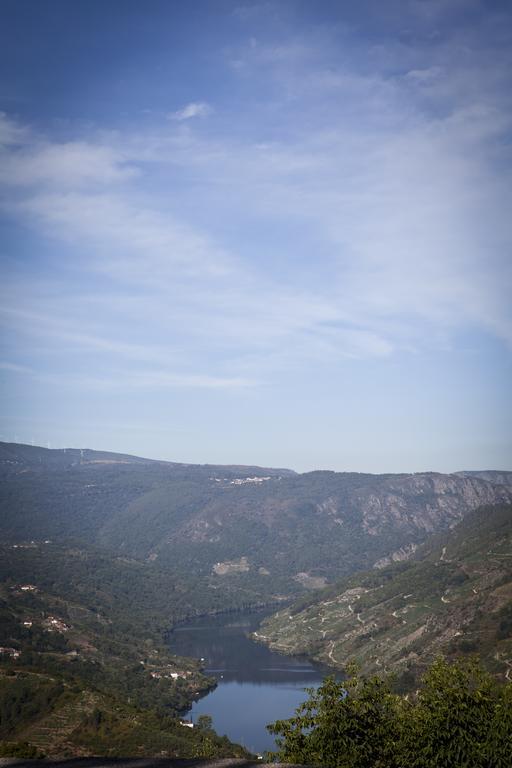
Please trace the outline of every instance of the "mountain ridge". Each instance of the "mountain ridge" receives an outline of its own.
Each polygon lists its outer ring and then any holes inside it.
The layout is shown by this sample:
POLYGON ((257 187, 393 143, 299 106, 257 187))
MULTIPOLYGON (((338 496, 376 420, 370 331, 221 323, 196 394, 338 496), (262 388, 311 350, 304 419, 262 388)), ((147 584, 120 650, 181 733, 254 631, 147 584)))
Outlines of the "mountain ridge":
POLYGON ((227 609, 234 594, 244 595, 244 602, 279 599, 306 591, 370 566, 398 550, 417 547, 432 532, 448 530, 477 506, 512 502, 512 484, 496 482, 509 476, 486 471, 486 478, 435 473, 396 474, 344 473, 325 471, 297 474, 276 469, 249 467, 166 463, 118 454, 93 453, 82 456, 77 448, 71 455, 55 450, 0 444, 0 535, 13 543, 26 539, 78 540, 127 557, 158 563, 181 574, 193 570, 208 590, 225 595, 227 609), (51 468, 46 472, 44 461, 50 462, 51 468))
POLYGON ((147 458, 136 455, 85 448, 58 448, 53 449, 42 446, 31 445, 20 443, 0 442, 0 470, 4 471, 10 462, 15 470, 16 465, 25 463, 29 466, 36 467, 43 464, 45 468, 83 465, 98 464, 136 464, 143 465, 150 464, 167 466, 171 468, 192 468, 217 470, 223 468, 227 471, 245 471, 270 472, 274 474, 296 474, 293 470, 286 468, 278 468, 262 467, 255 465, 230 464, 226 465, 204 464, 199 464, 147 458))

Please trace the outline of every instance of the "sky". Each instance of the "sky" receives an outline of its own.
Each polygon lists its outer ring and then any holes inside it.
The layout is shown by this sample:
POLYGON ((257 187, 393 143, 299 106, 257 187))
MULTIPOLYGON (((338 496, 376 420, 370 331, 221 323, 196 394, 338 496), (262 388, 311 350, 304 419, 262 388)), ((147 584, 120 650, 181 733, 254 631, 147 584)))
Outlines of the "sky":
POLYGON ((395 472, 512 469, 512 265, 511 250, 512 6, 493 0, 285 0, 254 2, 219 0, 0 0, 0 250, 1 388, 0 439, 60 447, 87 447, 192 463, 230 463, 344 471, 395 472))

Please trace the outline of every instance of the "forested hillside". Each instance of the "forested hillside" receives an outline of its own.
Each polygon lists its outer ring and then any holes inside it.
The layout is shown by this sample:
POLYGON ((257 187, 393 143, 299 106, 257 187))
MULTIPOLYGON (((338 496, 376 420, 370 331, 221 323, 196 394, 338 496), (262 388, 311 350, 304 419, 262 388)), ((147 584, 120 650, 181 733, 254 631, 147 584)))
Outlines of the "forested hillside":
POLYGON ((490 671, 509 680, 512 672, 512 504, 474 511, 448 534, 434 536, 416 552, 412 559, 351 577, 285 609, 266 621, 257 637, 275 649, 288 653, 305 653, 337 667, 344 667, 354 659, 368 672, 394 670, 401 676, 403 685, 414 685, 420 671, 440 652, 450 657, 478 653, 490 671))
POLYGON ((2 444, 0 454, 0 535, 11 544, 29 540, 81 541, 129 557, 156 563, 183 576, 203 580, 211 589, 225 595, 227 607, 234 591, 246 601, 278 599, 314 588, 364 568, 398 551, 397 558, 412 550, 433 532, 449 529, 471 510, 481 505, 512 501, 512 488, 505 474, 481 477, 427 473, 411 475, 375 475, 351 473, 315 472, 297 475, 289 471, 256 468, 182 465, 90 451, 61 451, 2 444))
POLYGON ((175 656, 168 651, 164 641, 166 628, 173 622, 198 609, 190 600, 189 588, 165 571, 125 558, 116 558, 78 546, 69 548, 53 543, 37 542, 29 544, 0 546, 0 740, 26 741, 48 755, 115 754, 187 756, 240 755, 245 751, 218 737, 209 729, 191 729, 180 726, 178 712, 189 705, 196 693, 207 690, 214 682, 201 673, 199 661, 175 656))
POLYGON ((234 755, 241 750, 218 737, 207 727, 192 730, 179 726, 178 711, 209 685, 196 660, 174 658, 165 648, 165 634, 176 622, 194 615, 286 600, 302 595, 302 604, 278 614, 263 631, 265 640, 281 651, 306 653, 336 666, 344 666, 348 658, 358 657, 366 669, 400 668, 405 686, 434 652, 481 652, 494 673, 508 674, 512 660, 510 633, 510 507, 502 504, 512 501, 511 473, 480 473, 393 475, 315 472, 298 475, 288 470, 233 466, 195 466, 85 450, 56 450, 1 444, 0 449, 0 645, 0 739, 27 740, 47 754, 103 754, 234 755), (503 506, 474 513, 483 503, 503 506), (345 581, 317 592, 342 576, 345 581), (361 577, 355 572, 378 566, 361 577))

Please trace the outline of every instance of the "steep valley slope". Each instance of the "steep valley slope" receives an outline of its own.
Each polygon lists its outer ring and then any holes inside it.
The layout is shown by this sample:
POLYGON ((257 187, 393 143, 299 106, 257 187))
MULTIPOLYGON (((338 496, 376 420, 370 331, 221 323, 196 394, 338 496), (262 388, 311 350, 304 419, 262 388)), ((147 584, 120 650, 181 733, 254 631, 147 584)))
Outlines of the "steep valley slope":
POLYGON ((186 587, 161 569, 149 568, 144 563, 95 551, 82 545, 71 547, 44 541, 10 545, 0 544, 0 755, 20 747, 27 741, 31 750, 53 757, 95 755, 182 756, 244 756, 247 751, 206 729, 190 729, 181 725, 180 711, 190 705, 196 695, 209 689, 214 681, 203 674, 199 661, 170 654, 164 637, 167 627, 187 612, 186 587))
POLYGON ((383 558, 407 556, 432 533, 450 529, 470 511, 482 505, 512 502, 512 473, 452 474, 429 473, 386 475, 318 471, 298 475, 289 470, 233 466, 186 465, 86 450, 62 451, 0 443, 0 536, 11 544, 24 540, 79 541, 190 577, 216 606, 223 601, 225 607, 292 596, 369 567, 383 558))
POLYGON ((196 615, 300 598, 302 603, 277 614, 262 631, 265 641, 286 652, 304 652, 337 667, 356 656, 367 669, 400 668, 404 680, 437 650, 481 650, 488 664, 501 675, 509 674, 512 655, 510 644, 510 512, 512 501, 512 473, 494 471, 381 475, 317 471, 298 475, 291 470, 240 466, 188 465, 85 449, 53 450, 0 442, 0 739, 27 740, 50 755, 118 754, 201 756, 243 756, 244 750, 208 730, 182 728, 178 711, 209 683, 196 660, 177 658, 168 652, 164 633, 179 621, 196 615), (484 518, 474 510, 491 504, 484 518))
POLYGON ((307 655, 341 669, 351 661, 359 662, 365 672, 392 670, 398 673, 404 687, 415 684, 419 674, 437 654, 452 655, 478 653, 488 668, 502 678, 512 679, 512 505, 481 508, 471 513, 449 533, 434 536, 414 553, 411 559, 350 577, 281 611, 266 621, 255 637, 281 652, 307 655))

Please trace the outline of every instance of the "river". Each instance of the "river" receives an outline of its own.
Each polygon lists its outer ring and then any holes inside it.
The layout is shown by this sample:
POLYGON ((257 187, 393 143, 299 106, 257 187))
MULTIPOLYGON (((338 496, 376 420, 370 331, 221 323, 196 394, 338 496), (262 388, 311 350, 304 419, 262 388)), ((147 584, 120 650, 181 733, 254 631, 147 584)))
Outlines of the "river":
POLYGON ((314 665, 304 658, 284 656, 250 640, 248 636, 268 613, 267 609, 262 611, 241 612, 200 618, 176 628, 170 636, 170 648, 175 654, 203 659, 206 673, 215 677, 218 684, 214 690, 194 703, 189 716, 194 722, 200 714, 209 714, 213 719, 213 726, 220 735, 226 734, 232 741, 242 744, 253 753, 260 753, 275 748, 274 740, 264 727, 274 720, 290 717, 297 706, 307 698, 303 688, 318 686, 326 674, 332 674, 332 670, 314 665))

